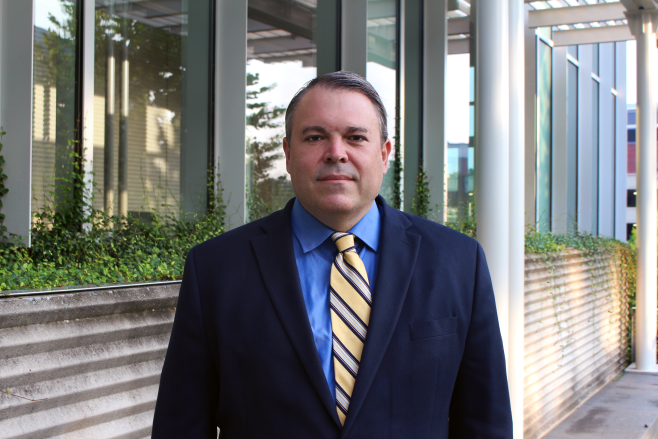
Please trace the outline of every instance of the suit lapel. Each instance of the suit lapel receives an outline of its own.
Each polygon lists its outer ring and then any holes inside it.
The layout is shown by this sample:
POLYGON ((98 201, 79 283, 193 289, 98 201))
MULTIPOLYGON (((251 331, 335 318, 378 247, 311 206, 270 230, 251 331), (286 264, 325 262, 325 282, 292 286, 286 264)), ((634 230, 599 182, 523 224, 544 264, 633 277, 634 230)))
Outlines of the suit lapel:
POLYGON ((411 224, 399 211, 386 205, 379 196, 377 201, 384 205, 380 241, 380 255, 370 320, 362 358, 345 424, 340 437, 345 437, 357 416, 370 388, 397 324, 413 273, 420 244, 421 236, 405 231, 411 224))
POLYGON ((292 240, 292 231, 290 217, 292 205, 292 200, 281 213, 275 218, 260 227, 267 233, 263 235, 252 238, 251 242, 254 249, 260 270, 275 309, 290 340, 320 397, 336 423, 340 426, 340 422, 337 415, 335 404, 331 395, 315 344, 301 289, 292 240))

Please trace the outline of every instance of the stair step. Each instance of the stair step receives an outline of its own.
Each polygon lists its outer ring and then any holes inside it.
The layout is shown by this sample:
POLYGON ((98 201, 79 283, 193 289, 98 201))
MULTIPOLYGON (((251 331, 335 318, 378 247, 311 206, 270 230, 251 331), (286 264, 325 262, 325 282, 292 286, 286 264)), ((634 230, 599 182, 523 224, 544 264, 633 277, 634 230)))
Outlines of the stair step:
MULTIPOLYGON (((125 418, 146 412, 154 410, 158 389, 158 384, 141 388, 66 405, 7 419, 0 421, 0 431, 5 439, 37 439, 53 437, 61 437, 65 434, 72 434, 77 431, 91 428, 114 421, 121 424, 125 418)), ((114 436, 101 436, 93 435, 84 437, 116 437, 116 433, 114 436)), ((145 430, 139 429, 139 436, 144 436, 145 430)))
POLYGON ((113 315, 100 317, 70 320, 41 324, 0 329, 0 360, 64 349, 160 334, 170 334, 175 311, 167 309, 153 310, 145 312, 113 315))
POLYGON ((157 359, 150 361, 111 368, 83 374, 70 376, 53 380, 34 383, 24 386, 11 388, 12 394, 20 396, 11 396, 0 392, 0 420, 17 417, 87 400, 127 391, 142 387, 158 384, 164 359, 157 359))
POLYGON ((121 341, 83 346, 75 348, 5 359, 0 359, 0 389, 19 387, 38 382, 91 372, 98 370, 164 358, 168 346, 169 334, 163 334, 121 341))

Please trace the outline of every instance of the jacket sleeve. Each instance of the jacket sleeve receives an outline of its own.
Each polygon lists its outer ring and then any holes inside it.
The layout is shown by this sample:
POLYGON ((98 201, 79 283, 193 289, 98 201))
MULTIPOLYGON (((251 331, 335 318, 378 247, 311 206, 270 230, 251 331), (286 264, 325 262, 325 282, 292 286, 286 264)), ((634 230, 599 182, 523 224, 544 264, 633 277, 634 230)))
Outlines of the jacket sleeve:
POLYGON ((464 352, 455 384, 450 407, 449 438, 492 439, 512 439, 512 421, 505 360, 492 284, 483 249, 478 243, 471 319, 465 343, 464 352))
POLYGON ((153 423, 152 439, 171 438, 217 438, 217 426, 215 415, 219 398, 219 388, 216 369, 206 335, 201 311, 202 307, 195 269, 193 249, 187 256, 172 332, 161 376, 153 423))

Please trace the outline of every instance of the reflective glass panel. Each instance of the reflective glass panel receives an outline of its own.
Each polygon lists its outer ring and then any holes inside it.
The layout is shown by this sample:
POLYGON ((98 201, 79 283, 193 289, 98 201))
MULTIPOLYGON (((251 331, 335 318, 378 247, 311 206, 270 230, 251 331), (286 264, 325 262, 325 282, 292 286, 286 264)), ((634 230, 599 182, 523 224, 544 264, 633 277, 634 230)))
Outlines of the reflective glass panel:
POLYGON ((211 117, 212 3, 208 0, 168 0, 134 1, 96 0, 94 112, 94 167, 96 187, 94 204, 112 215, 147 216, 155 210, 168 215, 189 215, 206 210, 211 144, 211 117))
POLYGON ((571 232, 576 231, 577 210, 578 196, 577 184, 578 156, 578 67, 568 61, 567 66, 567 161, 567 229, 571 232))
POLYGON ((536 109, 537 119, 536 175, 536 222, 538 231, 551 231, 551 168, 552 146, 552 107, 551 103, 552 95, 552 51, 550 46, 538 38, 537 43, 537 58, 538 64, 536 109))
POLYGON ((247 46, 247 126, 246 130, 247 166, 247 196, 249 220, 257 219, 283 207, 294 194, 289 176, 286 171, 282 143, 285 136, 284 113, 290 100, 302 85, 316 76, 316 48, 314 27, 317 4, 315 0, 248 0, 247 46))
POLYGON ((599 97, 600 89, 600 85, 598 81, 592 79, 592 154, 593 163, 592 184, 593 191, 591 199, 592 224, 587 226, 593 235, 598 235, 599 227, 599 204, 598 200, 599 196, 599 174, 600 152, 599 136, 600 120, 599 97))
POLYGON ((373 86, 381 97, 387 113, 387 120, 388 134, 394 146, 389 157, 389 169, 384 178, 380 193, 389 204, 394 204, 395 184, 395 171, 394 166, 396 137, 396 109, 398 60, 397 55, 397 0, 368 0, 368 19, 367 26, 368 50, 366 70, 366 78, 373 86))
POLYGON ((446 134, 448 145, 447 155, 447 218, 449 222, 462 221, 473 211, 474 199, 474 148, 468 144, 473 133, 474 120, 474 70, 470 65, 470 54, 456 54, 448 56, 447 64, 446 93, 446 134))
POLYGON ((76 114, 76 69, 78 53, 77 48, 78 2, 65 0, 35 0, 34 7, 33 103, 32 186, 33 190, 32 211, 37 212, 47 205, 59 204, 71 202, 73 195, 71 181, 74 169, 75 153, 79 153, 76 140, 78 125, 76 114))

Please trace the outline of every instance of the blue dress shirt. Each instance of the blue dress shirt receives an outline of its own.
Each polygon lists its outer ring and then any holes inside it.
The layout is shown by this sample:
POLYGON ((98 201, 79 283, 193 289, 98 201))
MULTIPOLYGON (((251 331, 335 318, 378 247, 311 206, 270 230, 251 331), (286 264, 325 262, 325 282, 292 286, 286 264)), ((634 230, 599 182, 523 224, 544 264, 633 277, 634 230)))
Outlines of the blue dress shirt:
MULTIPOLYGON (((322 223, 305 210, 299 201, 295 200, 292 210, 291 219, 293 234, 293 243, 296 262, 300 278, 301 288, 315 343, 326 379, 333 397, 335 400, 335 385, 332 352, 332 330, 329 303, 329 282, 332 264, 339 250, 329 237, 334 231, 322 223)), ((381 221, 381 215, 375 201, 372 206, 363 218, 349 231, 358 238, 355 242, 357 251, 365 266, 373 296, 379 256, 378 252, 381 221)))

